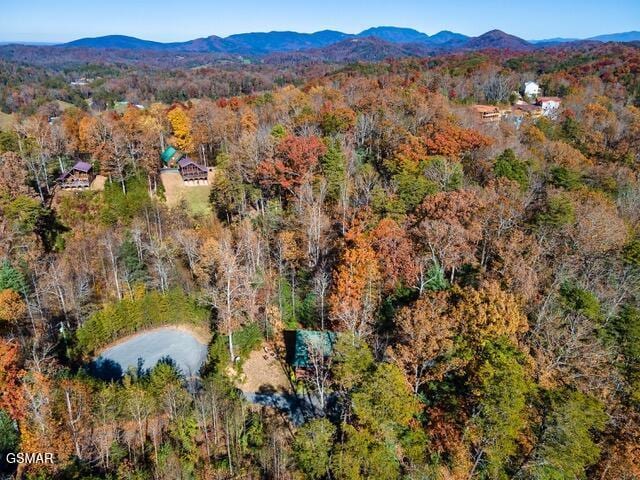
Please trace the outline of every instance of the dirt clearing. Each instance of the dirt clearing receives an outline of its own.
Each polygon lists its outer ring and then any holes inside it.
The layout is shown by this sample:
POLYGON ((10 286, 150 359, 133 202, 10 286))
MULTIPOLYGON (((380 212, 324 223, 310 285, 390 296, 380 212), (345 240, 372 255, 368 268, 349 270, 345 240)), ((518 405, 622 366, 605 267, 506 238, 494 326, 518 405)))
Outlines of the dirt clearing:
POLYGON ((244 392, 258 392, 266 390, 270 390, 280 393, 291 393, 291 387, 288 376, 286 374, 283 366, 269 345, 264 342, 259 348, 253 351, 245 361, 242 366, 243 375, 239 388, 244 392))
POLYGON ((100 175, 96 175, 96 176, 92 183, 90 187, 91 190, 96 191, 100 191, 104 190, 105 185, 107 178, 107 177, 100 175))

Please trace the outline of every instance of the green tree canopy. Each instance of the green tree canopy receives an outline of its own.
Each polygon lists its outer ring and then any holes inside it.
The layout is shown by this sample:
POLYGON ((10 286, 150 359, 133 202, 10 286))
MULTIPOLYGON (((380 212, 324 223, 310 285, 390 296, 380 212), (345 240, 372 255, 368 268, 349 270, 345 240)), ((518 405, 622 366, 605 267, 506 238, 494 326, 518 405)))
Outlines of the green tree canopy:
POLYGON ((299 466, 308 478, 313 479, 322 478, 326 476, 330 466, 331 456, 331 451, 335 441, 334 436, 336 432, 336 428, 328 419, 314 419, 302 426, 296 433, 293 447, 294 455, 299 466))
POLYGON ((523 354, 505 340, 487 344, 482 354, 483 360, 476 374, 476 381, 475 391, 479 398, 478 405, 478 415, 473 419, 474 430, 471 435, 476 437, 473 441, 483 457, 480 469, 484 478, 495 480, 511 478, 509 474, 509 461, 517 452, 519 439, 528 422, 527 399, 533 388, 533 384, 523 364, 523 354))
POLYGON ((594 440, 593 435, 604 428, 607 418, 602 404, 595 399, 580 392, 566 390, 551 393, 550 411, 544 423, 545 427, 530 469, 531 478, 537 480, 572 480, 585 478, 585 469, 597 461, 600 455, 600 448, 594 440))
POLYGON ((27 291, 27 283, 22 273, 18 270, 11 266, 12 265, 6 260, 0 263, 0 291, 7 289, 10 289, 18 293, 22 294, 27 291))
POLYGON ((519 159, 511 149, 507 149, 496 158, 493 169, 494 173, 497 177, 505 177, 518 183, 524 191, 527 189, 529 184, 528 163, 519 159))

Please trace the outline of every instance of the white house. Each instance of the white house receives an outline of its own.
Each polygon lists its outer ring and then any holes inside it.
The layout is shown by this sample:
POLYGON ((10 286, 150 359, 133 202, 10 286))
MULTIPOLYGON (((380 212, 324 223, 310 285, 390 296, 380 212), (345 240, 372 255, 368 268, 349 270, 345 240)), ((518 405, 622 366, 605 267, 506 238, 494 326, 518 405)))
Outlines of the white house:
POLYGON ((535 82, 531 81, 527 81, 524 85, 524 96, 526 97, 535 98, 542 93, 540 86, 535 82))
POLYGON ((542 115, 549 117, 555 117, 559 108, 561 104, 561 99, 558 97, 538 97, 537 103, 542 109, 542 115))

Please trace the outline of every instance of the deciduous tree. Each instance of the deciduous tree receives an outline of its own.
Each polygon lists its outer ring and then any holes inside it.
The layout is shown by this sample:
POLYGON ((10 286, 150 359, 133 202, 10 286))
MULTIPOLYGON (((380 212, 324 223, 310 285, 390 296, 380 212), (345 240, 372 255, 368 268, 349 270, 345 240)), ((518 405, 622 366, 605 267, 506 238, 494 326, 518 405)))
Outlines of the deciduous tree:
POLYGON ((300 137, 289 135, 280 141, 276 147, 273 157, 259 164, 257 172, 262 184, 267 187, 277 187, 289 194, 297 194, 300 187, 313 179, 320 156, 326 154, 326 147, 320 139, 314 136, 300 137))
POLYGON ((354 226, 347 232, 345 239, 347 243, 333 276, 333 292, 330 298, 331 316, 337 327, 358 336, 363 336, 370 332, 379 300, 381 281, 380 271, 376 255, 368 235, 362 231, 360 226, 354 226))

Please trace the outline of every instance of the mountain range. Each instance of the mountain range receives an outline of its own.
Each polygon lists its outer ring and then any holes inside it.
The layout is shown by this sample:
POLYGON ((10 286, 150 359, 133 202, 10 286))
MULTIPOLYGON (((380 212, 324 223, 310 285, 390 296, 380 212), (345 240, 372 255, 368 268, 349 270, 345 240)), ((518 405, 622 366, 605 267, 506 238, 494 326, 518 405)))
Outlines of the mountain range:
MULTIPOLYGON (((65 48, 115 49, 210 53, 259 56, 296 52, 322 54, 321 49, 335 50, 371 48, 376 47, 392 56, 401 55, 423 55, 434 51, 495 49, 525 50, 543 46, 572 42, 581 40, 559 38, 535 41, 528 41, 498 30, 493 30, 477 37, 472 37, 449 31, 441 31, 431 36, 413 29, 396 27, 382 26, 367 29, 357 34, 349 34, 332 30, 325 30, 312 33, 302 33, 291 31, 279 31, 236 34, 226 37, 211 36, 182 42, 165 43, 118 35, 111 35, 93 38, 83 38, 57 46, 65 48)), ((594 37, 586 40, 606 42, 611 41, 640 41, 640 32, 636 31, 594 37)))
POLYGON ((331 30, 325 30, 312 33, 302 33, 291 31, 279 31, 236 34, 224 38, 213 35, 205 38, 200 38, 183 42, 163 43, 118 35, 114 35, 92 38, 85 38, 59 45, 61 47, 98 48, 109 48, 139 50, 151 50, 197 52, 209 52, 248 55, 265 55, 278 52, 287 52, 323 48, 347 40, 373 38, 393 44, 417 43, 423 45, 432 45, 457 44, 465 42, 470 38, 461 34, 445 31, 439 33, 431 37, 414 29, 393 27, 374 27, 355 35, 331 30))

